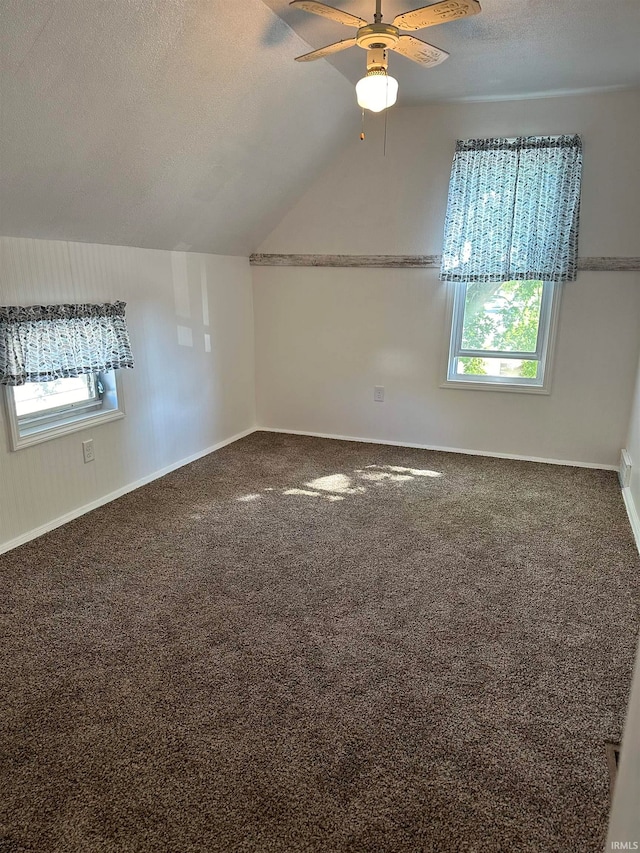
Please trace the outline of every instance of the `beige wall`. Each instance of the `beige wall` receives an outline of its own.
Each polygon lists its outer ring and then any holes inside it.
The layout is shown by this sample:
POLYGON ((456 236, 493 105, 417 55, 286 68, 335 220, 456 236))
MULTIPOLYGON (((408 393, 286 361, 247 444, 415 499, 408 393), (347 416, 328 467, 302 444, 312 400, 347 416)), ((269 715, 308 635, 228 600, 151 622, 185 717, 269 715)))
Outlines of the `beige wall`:
MULTIPOLYGON (((448 333, 445 323, 446 288, 434 270, 365 270, 254 267, 258 422, 261 426, 616 466, 626 435, 639 350, 640 275, 636 273, 580 273, 577 281, 564 286, 551 396, 440 388, 448 333), (373 403, 373 385, 386 387, 386 403, 373 403)), ((389 113, 386 158, 382 153, 382 121, 371 120, 366 143, 356 140, 290 212, 260 248, 264 252, 375 254, 440 254, 451 161, 456 138, 527 134, 581 133, 585 147, 580 242, 580 255, 637 255, 637 234, 640 227, 640 199, 635 181, 640 114, 637 91, 614 94, 480 104, 456 104, 395 110, 389 113)))
POLYGON ((254 426, 254 375, 252 298, 249 262, 243 258, 3 237, 0 241, 0 305, 126 300, 127 316, 136 365, 133 371, 121 371, 127 417, 15 452, 10 450, 3 403, 0 418, 0 549, 14 539, 223 441, 254 426), (83 464, 81 441, 93 437, 97 456, 94 463, 83 464), (183 344, 191 338, 192 346, 178 344, 178 326, 183 344), (211 351, 205 349, 205 334, 210 335, 211 351))

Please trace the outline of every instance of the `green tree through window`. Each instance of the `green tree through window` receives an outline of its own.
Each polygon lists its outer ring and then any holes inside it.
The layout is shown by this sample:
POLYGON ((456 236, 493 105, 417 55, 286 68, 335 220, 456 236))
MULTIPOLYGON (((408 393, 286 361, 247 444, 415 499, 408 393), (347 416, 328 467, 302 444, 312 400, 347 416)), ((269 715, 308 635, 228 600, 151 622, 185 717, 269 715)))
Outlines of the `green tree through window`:
POLYGON ((509 359, 509 353, 536 353, 542 303, 543 281, 507 281, 509 282, 471 283, 466 286, 462 335, 462 350, 486 351, 494 356, 460 356, 459 362, 465 374, 486 375, 491 365, 492 375, 497 368, 501 374, 535 378, 538 370, 538 359, 509 359), (504 353, 496 365, 495 352, 504 353))

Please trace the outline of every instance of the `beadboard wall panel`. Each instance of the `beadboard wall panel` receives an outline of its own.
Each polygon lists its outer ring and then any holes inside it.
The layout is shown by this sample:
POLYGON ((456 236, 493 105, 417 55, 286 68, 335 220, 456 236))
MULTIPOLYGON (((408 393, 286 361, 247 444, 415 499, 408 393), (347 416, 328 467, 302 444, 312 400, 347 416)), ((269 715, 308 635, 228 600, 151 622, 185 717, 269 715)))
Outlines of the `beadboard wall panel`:
POLYGON ((126 417, 121 420, 85 429, 17 452, 10 449, 4 399, 0 403, 0 551, 8 542, 180 462, 253 427, 255 420, 253 317, 250 270, 247 258, 14 238, 0 238, 0 303, 4 305, 125 300, 135 362, 134 370, 121 371, 126 417), (95 462, 83 463, 82 440, 93 438, 96 452, 95 462))

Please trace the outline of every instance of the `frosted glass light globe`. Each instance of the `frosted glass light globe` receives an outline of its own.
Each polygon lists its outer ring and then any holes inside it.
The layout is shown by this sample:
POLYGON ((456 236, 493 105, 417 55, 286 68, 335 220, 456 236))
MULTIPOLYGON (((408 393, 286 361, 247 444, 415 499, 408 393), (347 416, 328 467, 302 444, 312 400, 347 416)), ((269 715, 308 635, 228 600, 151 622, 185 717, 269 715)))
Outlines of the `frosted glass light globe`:
POLYGON ((398 83, 396 79, 390 76, 383 70, 375 70, 367 73, 365 77, 359 80, 356 86, 357 103, 360 107, 375 112, 380 112, 396 103, 398 91, 398 83))

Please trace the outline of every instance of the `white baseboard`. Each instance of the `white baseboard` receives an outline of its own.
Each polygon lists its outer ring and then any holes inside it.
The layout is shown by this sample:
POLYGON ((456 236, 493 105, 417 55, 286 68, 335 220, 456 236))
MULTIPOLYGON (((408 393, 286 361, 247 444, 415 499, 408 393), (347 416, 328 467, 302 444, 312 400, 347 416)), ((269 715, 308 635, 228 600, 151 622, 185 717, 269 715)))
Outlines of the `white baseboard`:
POLYGON ((622 488, 622 494, 625 505, 638 549, 640 552, 640 517, 633 496, 629 487, 622 488))
POLYGON ((425 444, 386 440, 375 438, 367 438, 297 430, 273 428, 258 426, 255 431, 289 434, 356 442, 379 444, 469 455, 475 455, 496 458, 500 458, 541 463, 602 470, 617 471, 619 466, 594 463, 546 458, 530 456, 483 451, 425 444))
MULTIPOLYGON (((380 444, 394 446, 490 457, 605 470, 617 470, 617 466, 499 453, 404 442, 286 429, 263 427, 252 427, 205 449, 178 461, 52 520, 19 536, 0 544, 0 554, 7 552, 64 524, 147 484, 175 470, 214 452, 257 431, 297 435, 356 442, 380 444)), ((629 489, 623 489, 622 493, 635 537, 640 551, 640 520, 629 489)))
POLYGON ((0 554, 7 552, 52 530, 67 523, 72 520, 139 488, 173 471, 199 459, 256 431, 256 427, 251 427, 210 447, 189 456, 99 498, 52 520, 15 538, 0 544, 0 554))

